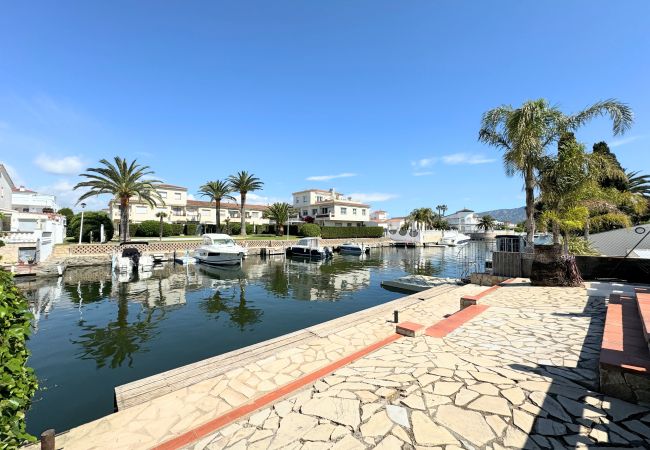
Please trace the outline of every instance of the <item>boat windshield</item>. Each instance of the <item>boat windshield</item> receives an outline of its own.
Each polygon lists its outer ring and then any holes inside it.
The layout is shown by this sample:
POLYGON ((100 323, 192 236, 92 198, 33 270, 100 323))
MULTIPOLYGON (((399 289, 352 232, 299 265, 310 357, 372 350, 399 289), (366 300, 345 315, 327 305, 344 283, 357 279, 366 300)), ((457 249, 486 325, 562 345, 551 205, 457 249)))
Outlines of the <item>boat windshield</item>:
POLYGON ((234 246, 235 244, 235 242, 231 239, 213 239, 212 242, 213 245, 221 245, 234 246))

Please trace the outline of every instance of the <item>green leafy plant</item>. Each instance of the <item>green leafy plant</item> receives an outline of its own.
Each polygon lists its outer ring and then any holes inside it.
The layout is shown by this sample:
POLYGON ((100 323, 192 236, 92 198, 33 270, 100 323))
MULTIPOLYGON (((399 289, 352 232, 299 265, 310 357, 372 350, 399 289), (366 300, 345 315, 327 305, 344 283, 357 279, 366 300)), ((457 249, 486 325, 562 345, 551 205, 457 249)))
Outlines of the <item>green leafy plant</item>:
POLYGON ((25 413, 30 407, 32 397, 37 389, 37 380, 33 370, 27 364, 29 353, 26 343, 31 331, 31 314, 26 300, 14 283, 11 274, 0 270, 0 448, 16 448, 26 441, 37 440, 26 432, 25 413))
POLYGON ((264 183, 260 179, 245 171, 241 171, 236 174, 229 176, 227 180, 232 191, 240 193, 240 234, 244 236, 248 233, 248 227, 244 227, 245 219, 245 205, 248 192, 256 191, 262 189, 264 183))
POLYGON ((276 224, 276 233, 280 235, 284 234, 284 224, 288 222, 290 217, 296 213, 292 206, 285 202, 276 202, 271 205, 264 211, 263 216, 275 222, 276 224))
MULTIPOLYGON (((100 238, 101 225, 104 224, 105 241, 110 241, 114 234, 114 225, 107 213, 100 211, 96 212, 90 211, 83 214, 83 231, 82 242, 90 242, 91 232, 93 238, 93 242, 99 242, 100 238)), ((81 214, 76 214, 68 225, 69 234, 78 242, 81 223, 81 214)))
MULTIPOLYGON (((234 235, 240 235, 241 233, 241 224, 237 222, 231 222, 229 226, 230 232, 227 234, 234 235)), ((253 228, 254 228, 252 224, 247 223, 246 226, 246 234, 244 234, 244 236, 247 234, 252 234, 253 232, 253 228)))
POLYGON ((348 238, 378 238, 384 236, 384 229, 381 227, 321 227, 321 236, 326 239, 331 238, 331 239, 348 238))
POLYGON ((590 231, 593 233, 608 231, 615 229, 626 228, 632 226, 630 218, 625 214, 617 212, 613 212, 590 218, 590 231))
POLYGON ((215 202, 215 220, 217 232, 221 232, 220 212, 221 208, 221 203, 224 199, 236 202, 235 196, 230 195, 233 191, 229 182, 220 180, 216 180, 214 181, 210 181, 200 187, 199 194, 204 197, 208 197, 210 200, 215 202))
POLYGON ((305 237, 316 237, 321 236, 321 227, 316 224, 305 223, 299 227, 298 235, 305 237))

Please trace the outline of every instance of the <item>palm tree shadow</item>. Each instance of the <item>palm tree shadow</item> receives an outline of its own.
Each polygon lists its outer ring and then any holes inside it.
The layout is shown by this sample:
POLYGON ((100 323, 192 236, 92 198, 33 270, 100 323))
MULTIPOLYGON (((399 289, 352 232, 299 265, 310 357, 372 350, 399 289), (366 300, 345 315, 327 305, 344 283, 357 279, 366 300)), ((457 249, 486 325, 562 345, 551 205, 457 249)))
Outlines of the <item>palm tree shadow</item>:
MULTIPOLYGON (((553 315, 565 317, 586 317, 590 318, 587 332, 575 367, 549 364, 526 365, 522 364, 510 364, 513 370, 532 373, 543 377, 551 382, 540 406, 541 411, 535 418, 531 431, 523 448, 555 448, 552 440, 550 444, 548 438, 554 439, 555 444, 560 442, 563 448, 584 448, 604 444, 592 441, 585 432, 585 427, 606 433, 610 441, 604 445, 613 445, 648 446, 650 442, 646 441, 632 430, 624 428, 624 424, 615 423, 616 418, 608 417, 603 421, 603 409, 591 404, 585 397, 592 399, 604 396, 598 392, 600 386, 599 373, 599 360, 604 328, 604 319, 606 311, 606 301, 604 297, 590 296, 582 313, 553 313, 553 315)), ((635 414, 631 414, 626 420, 634 418, 635 414)), ((646 414, 641 411, 638 415, 646 414)))

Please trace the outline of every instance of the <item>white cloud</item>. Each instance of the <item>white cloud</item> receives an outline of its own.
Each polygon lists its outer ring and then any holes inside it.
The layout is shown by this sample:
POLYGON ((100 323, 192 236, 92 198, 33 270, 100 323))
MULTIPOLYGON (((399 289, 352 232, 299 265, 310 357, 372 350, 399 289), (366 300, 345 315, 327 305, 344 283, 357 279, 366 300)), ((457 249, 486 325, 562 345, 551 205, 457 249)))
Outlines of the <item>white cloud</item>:
POLYGON ((68 175, 80 173, 84 168, 84 164, 78 156, 68 156, 60 158, 44 154, 40 154, 34 161, 37 166, 46 172, 54 174, 68 174, 68 175))
MULTIPOLYGON (((36 192, 55 195, 59 207, 68 207, 78 211, 82 209, 77 204, 78 199, 86 191, 80 190, 72 190, 76 184, 67 179, 60 179, 51 184, 40 186, 33 188, 36 192)), ((97 197, 91 197, 83 201, 86 205, 85 210, 90 211, 102 210, 108 208, 108 203, 111 198, 110 194, 97 197)))
POLYGON ((311 181, 325 181, 333 179, 342 178, 353 177, 358 175, 354 173, 339 173, 341 174, 333 175, 328 175, 310 176, 306 178, 306 180, 311 181))
POLYGON ((412 161, 411 164, 414 168, 426 168, 431 166, 437 162, 438 158, 434 157, 430 157, 432 158, 423 158, 416 161, 412 161))
POLYGON ((389 200, 399 197, 395 194, 383 193, 353 193, 346 195, 355 200, 365 202, 380 202, 389 200))
MULTIPOLYGON (((282 198, 276 197, 264 196, 249 192, 246 198, 246 204, 256 204, 265 205, 274 203, 279 202, 285 202, 291 204, 292 200, 291 198, 282 198)), ((236 198, 238 203, 241 203, 240 195, 232 195, 236 198)))
POLYGON ((434 172, 432 171, 422 171, 418 172, 414 172, 413 175, 414 176, 418 177, 421 176, 426 176, 434 174, 434 172))
POLYGON ((187 195, 187 199, 190 200, 196 200, 196 198, 193 194, 189 193, 187 195))
POLYGON ((468 164, 472 165, 490 163, 496 160, 494 159, 485 157, 485 156, 477 154, 459 153, 456 153, 443 156, 442 159, 445 164, 451 165, 468 164))
POLYGON ((613 141, 607 145, 613 148, 622 146, 636 141, 644 137, 642 136, 637 135, 635 136, 631 136, 617 140, 613 141))

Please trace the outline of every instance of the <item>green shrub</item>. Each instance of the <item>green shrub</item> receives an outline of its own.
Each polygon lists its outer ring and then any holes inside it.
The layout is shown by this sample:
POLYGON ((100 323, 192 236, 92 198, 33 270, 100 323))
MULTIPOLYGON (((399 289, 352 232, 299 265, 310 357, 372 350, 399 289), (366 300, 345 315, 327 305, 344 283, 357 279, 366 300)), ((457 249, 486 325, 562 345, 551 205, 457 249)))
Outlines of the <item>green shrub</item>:
POLYGON ((305 223, 299 227, 298 236, 309 237, 317 237, 321 235, 321 227, 316 224, 305 223))
POLYGON ((590 218, 590 233, 597 233, 617 229, 624 228, 632 226, 630 218, 626 215, 622 213, 613 212, 590 218))
POLYGON ((198 224, 194 223, 188 223, 185 228, 185 232, 184 234, 189 236, 193 236, 197 234, 197 230, 198 224))
MULTIPOLYGON (((107 213, 103 212, 96 212, 90 211, 84 213, 82 242, 90 242, 90 236, 92 231, 93 242, 99 242, 100 238, 100 229, 102 224, 104 225, 105 237, 108 242, 112 239, 114 232, 114 227, 112 222, 107 213)), ((69 233, 77 243, 79 239, 79 231, 81 223, 81 214, 77 214, 68 225, 69 233)))
MULTIPOLYGON (((138 224, 137 228, 136 233, 131 232, 131 236, 144 237, 158 237, 160 234, 160 221, 156 220, 148 220, 142 222, 138 224)), ((163 237, 166 237, 172 235, 172 224, 167 223, 163 221, 163 237)))
POLYGON ((378 238, 384 236, 384 229, 381 227, 321 227, 321 237, 328 239, 355 238, 378 238))
POLYGON ((25 298, 13 282, 12 276, 7 272, 0 270, 0 448, 17 448, 25 441, 36 441, 33 437, 26 433, 25 420, 25 413, 30 407, 31 399, 37 388, 37 380, 33 370, 26 365, 29 354, 26 344, 31 328, 29 306, 25 298))
MULTIPOLYGON (((230 235, 239 235, 241 230, 241 224, 238 222, 231 222, 230 225, 230 235)), ((248 223, 246 223, 246 233, 249 234, 253 234, 253 225, 248 223)))
POLYGON ((136 236, 139 228, 139 224, 134 223, 130 223, 129 226, 129 232, 131 237, 136 236))
POLYGON ((175 224, 170 224, 171 226, 171 230, 170 235, 173 236, 178 236, 182 234, 183 234, 184 229, 185 225, 181 223, 173 223, 175 224))

